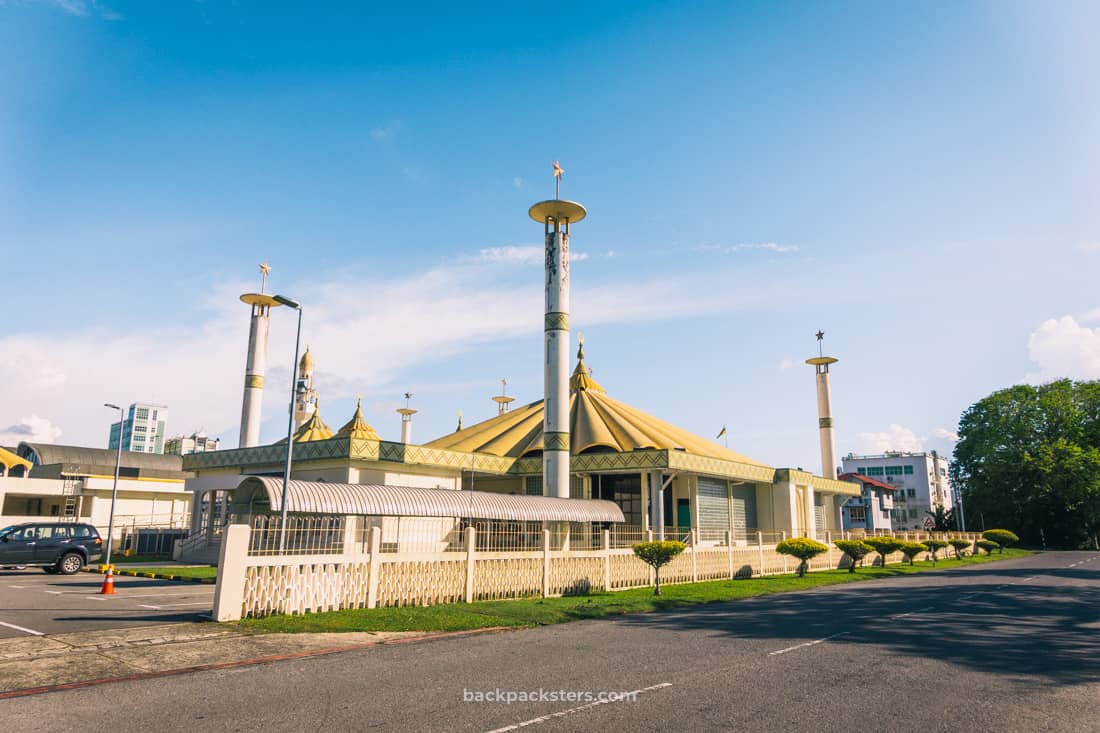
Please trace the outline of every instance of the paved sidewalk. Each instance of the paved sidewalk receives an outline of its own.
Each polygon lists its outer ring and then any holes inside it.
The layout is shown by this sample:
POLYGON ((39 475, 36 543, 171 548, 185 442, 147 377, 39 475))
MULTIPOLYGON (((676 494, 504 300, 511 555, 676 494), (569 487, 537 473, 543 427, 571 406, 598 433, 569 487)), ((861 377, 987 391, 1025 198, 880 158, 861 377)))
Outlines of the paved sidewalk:
POLYGON ((417 632, 367 632, 300 634, 251 634, 231 625, 208 623, 175 623, 162 625, 104 631, 87 631, 41 636, 0 639, 0 700, 12 691, 72 684, 122 677, 142 676, 203 667, 254 663, 373 645, 406 638, 434 635, 417 632))

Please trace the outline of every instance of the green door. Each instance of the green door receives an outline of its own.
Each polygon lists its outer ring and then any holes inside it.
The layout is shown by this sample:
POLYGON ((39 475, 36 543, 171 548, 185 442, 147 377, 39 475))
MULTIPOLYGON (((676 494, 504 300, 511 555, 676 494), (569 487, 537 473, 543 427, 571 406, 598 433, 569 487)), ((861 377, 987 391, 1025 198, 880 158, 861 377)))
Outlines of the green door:
POLYGON ((682 536, 676 539, 683 541, 687 537, 692 525, 690 503, 689 499, 683 498, 677 499, 677 526, 682 536))

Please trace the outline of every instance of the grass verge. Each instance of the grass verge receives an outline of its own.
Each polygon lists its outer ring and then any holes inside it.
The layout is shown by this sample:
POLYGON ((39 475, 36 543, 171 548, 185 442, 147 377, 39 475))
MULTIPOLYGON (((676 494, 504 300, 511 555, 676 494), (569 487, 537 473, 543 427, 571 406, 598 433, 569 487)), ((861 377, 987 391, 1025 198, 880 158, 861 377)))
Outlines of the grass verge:
POLYGON ((931 562, 860 568, 854 573, 838 570, 811 573, 802 578, 792 575, 662 586, 662 597, 654 596, 651 588, 556 598, 539 598, 452 604, 423 607, 357 609, 302 615, 274 615, 262 618, 241 620, 240 625, 253 631, 293 633, 310 632, 389 631, 454 631, 502 626, 509 627, 537 626, 632 613, 641 613, 806 589, 849 582, 857 582, 927 571, 940 570, 1032 555, 1028 550, 1008 549, 1004 553, 974 558, 941 560, 934 567, 931 562))
POLYGON ((115 574, 139 577, 166 579, 204 580, 216 580, 217 566, 207 566, 181 567, 145 567, 130 569, 116 567, 115 574))

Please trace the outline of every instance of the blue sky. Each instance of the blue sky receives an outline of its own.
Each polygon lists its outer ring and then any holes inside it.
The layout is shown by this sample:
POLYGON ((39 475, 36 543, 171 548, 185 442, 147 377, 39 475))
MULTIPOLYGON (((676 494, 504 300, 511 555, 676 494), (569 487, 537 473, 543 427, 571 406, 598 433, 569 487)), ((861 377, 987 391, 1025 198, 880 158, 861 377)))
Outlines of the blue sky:
MULTIPOLYGON (((256 263, 270 262, 272 288, 302 300, 326 421, 341 425, 362 392, 368 418, 387 439, 398 437, 401 393, 415 392, 414 440, 425 440, 491 415, 501 377, 522 402, 541 397, 541 231, 525 210, 553 192, 551 161, 567 169, 562 195, 584 202, 591 214, 574 232, 573 324, 586 333, 588 362, 610 394, 709 437, 728 424, 731 448, 776 465, 819 468, 811 357, 819 327, 837 364, 833 386, 839 452, 926 447, 946 450, 961 410, 995 388, 1059 377, 1100 378, 1100 177, 1099 10, 1090 3, 593 3, 424 5, 414 11, 357 4, 52 1, 0 0, 0 250, 5 264, 5 335, 0 338, 0 443, 31 437, 105 445, 110 415, 99 404, 154 399, 170 405, 170 432, 208 431, 236 444, 248 310, 235 296, 257 286, 256 263)), ((289 313, 274 313, 263 437, 279 438, 294 337, 289 313)))

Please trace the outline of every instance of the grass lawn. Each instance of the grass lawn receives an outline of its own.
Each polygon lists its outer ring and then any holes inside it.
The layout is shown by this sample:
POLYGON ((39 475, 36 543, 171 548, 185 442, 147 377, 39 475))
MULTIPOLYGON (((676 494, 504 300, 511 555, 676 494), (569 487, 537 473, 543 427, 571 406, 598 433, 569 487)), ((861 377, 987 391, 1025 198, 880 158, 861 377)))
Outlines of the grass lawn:
POLYGON ((217 566, 197 566, 193 567, 173 566, 165 567, 116 568, 116 575, 127 575, 136 574, 140 577, 177 578, 190 578, 215 579, 217 575, 217 566))
POLYGON ((849 582, 857 582, 1021 557, 1033 554, 1027 550, 1009 549, 1002 554, 957 560, 940 560, 934 569, 932 562, 860 568, 854 574, 844 570, 813 572, 802 578, 793 575, 771 576, 748 579, 662 586, 662 596, 654 597, 652 588, 556 598, 539 598, 454 604, 424 607, 357 609, 302 615, 275 615, 238 622, 245 628, 260 632, 426 631, 452 631, 502 626, 515 627, 548 625, 576 620, 677 608, 712 602, 725 601, 849 582))

